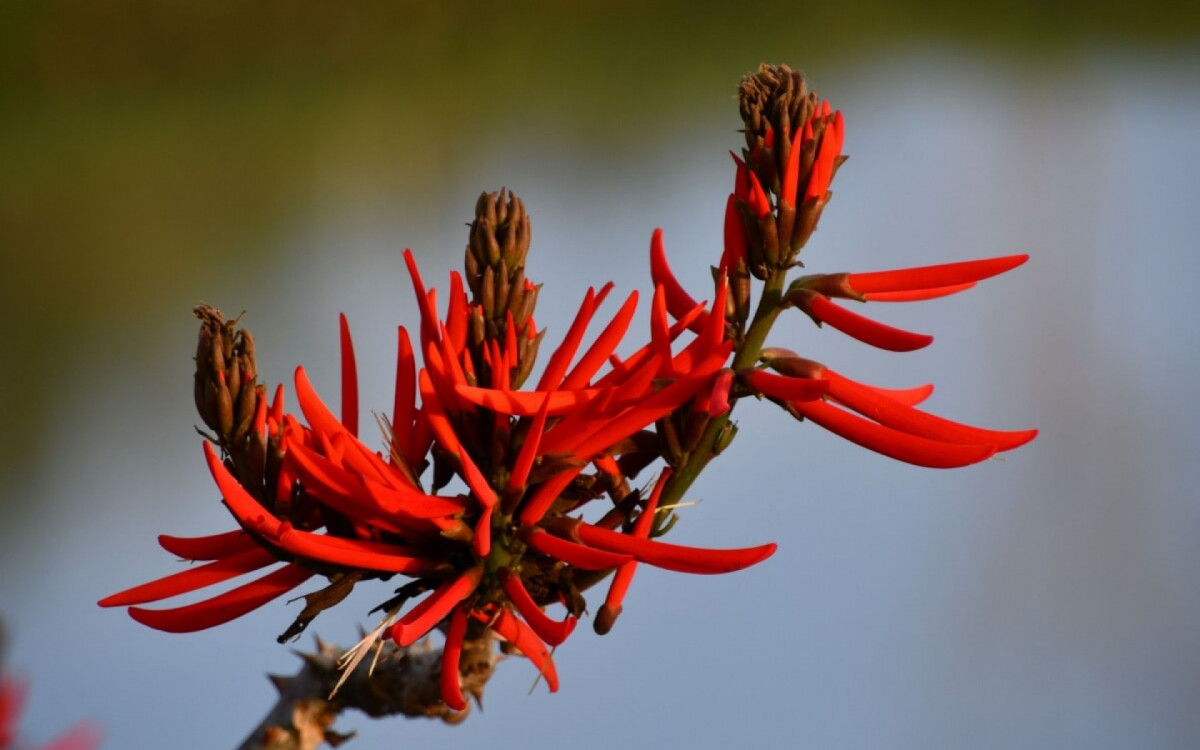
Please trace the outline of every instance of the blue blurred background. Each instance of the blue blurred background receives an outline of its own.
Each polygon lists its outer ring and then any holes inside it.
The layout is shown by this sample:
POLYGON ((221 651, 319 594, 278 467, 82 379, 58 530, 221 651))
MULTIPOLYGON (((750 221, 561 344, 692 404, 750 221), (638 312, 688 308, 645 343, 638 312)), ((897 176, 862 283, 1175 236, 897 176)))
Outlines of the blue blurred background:
MULTIPOLYGON (((619 2, 361 6, 12 0, 0 8, 0 387, 0 614, 9 636, 7 665, 33 679, 24 733, 41 741, 83 716, 104 724, 108 747, 234 747, 274 700, 264 672, 293 672, 299 662, 273 640, 296 612, 279 601, 233 624, 191 636, 163 635, 94 605, 101 596, 181 567, 155 544, 156 533, 203 534, 232 528, 202 461, 191 396, 192 306, 202 300, 247 317, 268 382, 287 381, 302 362, 323 392, 336 393, 336 313, 348 313, 359 350, 364 408, 389 408, 395 324, 417 319, 399 252, 412 246, 430 284, 459 264, 476 195, 506 184, 524 197, 535 226, 529 276, 546 283, 538 316, 556 339, 589 284, 648 291, 647 248, 652 229, 663 226, 674 268, 699 295, 720 250, 722 209, 733 179, 727 150, 741 145, 734 93, 738 78, 762 61, 790 63, 846 114, 848 162, 804 260, 813 271, 874 270, 1029 251, 1031 263, 960 296, 916 305, 873 308, 878 318, 937 336, 932 348, 904 356, 871 350, 795 315, 773 339, 860 380, 899 387, 934 381, 933 412, 986 427, 1042 429, 1036 443, 981 466, 945 473, 900 465, 756 403, 738 411, 742 434, 696 486, 672 541, 720 547, 778 541, 779 553, 751 571, 712 579, 641 569, 617 628, 603 639, 584 628, 557 653, 563 690, 549 696, 523 660, 502 664, 480 711, 462 726, 343 715, 357 748, 486 743, 488 747, 793 746, 831 748, 1198 748, 1200 743, 1200 516, 1196 390, 1200 345, 1192 299, 1200 274, 1196 177, 1200 163, 1200 11, 1183 3, 960 3, 708 4, 619 2)), ((365 588, 313 626, 327 640, 348 644, 384 591, 365 588)))

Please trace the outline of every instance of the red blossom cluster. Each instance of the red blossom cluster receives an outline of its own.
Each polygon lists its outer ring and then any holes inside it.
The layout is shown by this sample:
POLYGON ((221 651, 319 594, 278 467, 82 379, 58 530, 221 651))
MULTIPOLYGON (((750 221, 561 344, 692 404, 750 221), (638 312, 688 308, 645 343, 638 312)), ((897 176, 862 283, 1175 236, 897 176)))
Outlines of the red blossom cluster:
POLYGON ((399 327, 394 407, 384 426, 385 448, 379 452, 360 440, 356 364, 346 319, 341 320, 342 395, 339 418, 318 397, 303 368, 295 373, 295 393, 303 419, 284 410, 282 386, 270 402, 257 379, 251 336, 206 307, 197 358, 196 404, 214 436, 204 447, 206 462, 239 529, 205 538, 159 537, 166 551, 204 564, 105 598, 103 606, 127 606, 135 620, 170 633, 193 631, 224 623, 290 591, 317 573, 331 584, 313 595, 289 636, 364 579, 410 578, 382 608, 388 614, 378 633, 406 647, 440 626, 446 633, 441 675, 441 699, 454 710, 465 709, 459 662, 464 642, 491 631, 530 659, 555 691, 558 683, 549 649, 565 641, 586 609, 583 591, 612 575, 604 601, 593 617, 598 633, 611 629, 638 562, 687 573, 725 573, 754 565, 773 553, 775 544, 732 550, 699 549, 660 541, 674 520, 670 514, 701 470, 734 438, 730 412, 740 397, 764 398, 849 440, 901 461, 942 468, 971 464, 1030 441, 1037 431, 996 431, 958 424, 916 408, 933 386, 897 390, 859 383, 794 352, 765 345, 777 316, 791 308, 875 347, 902 352, 927 346, 933 338, 876 323, 833 301, 911 301, 953 294, 1025 261, 1019 256, 875 273, 808 275, 786 282, 831 196, 830 183, 845 158, 843 116, 807 90, 802 77, 784 67, 765 66, 744 80, 740 91, 747 146, 736 161, 735 187, 726 204, 724 250, 715 270, 712 305, 695 302, 670 271, 659 230, 651 239, 650 268, 654 286, 647 343, 623 358, 616 354, 630 327, 639 296, 632 291, 586 348, 583 339, 613 285, 590 291, 532 389, 522 389, 545 333, 532 318, 540 287, 524 276, 530 224, 521 201, 504 191, 481 196, 467 247, 464 276, 452 273, 444 316, 439 314, 436 290, 425 287, 411 252, 404 255, 422 317, 416 343, 399 327), (203 589, 282 562, 282 567, 202 602, 166 609, 135 606, 203 589), (662 469, 645 494, 630 485, 641 471, 661 462, 662 469), (555 620, 543 608, 562 605, 565 615, 555 620), (407 599, 429 594, 405 611, 407 599))

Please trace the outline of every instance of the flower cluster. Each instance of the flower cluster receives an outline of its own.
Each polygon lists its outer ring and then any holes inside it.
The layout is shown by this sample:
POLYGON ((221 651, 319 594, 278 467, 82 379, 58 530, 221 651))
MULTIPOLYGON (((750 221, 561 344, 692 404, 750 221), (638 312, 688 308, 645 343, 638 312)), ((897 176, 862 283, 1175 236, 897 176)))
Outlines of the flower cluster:
POLYGON ((590 291, 532 391, 515 388, 529 374, 542 337, 532 316, 538 288, 523 276, 529 224, 519 200, 504 193, 482 196, 467 253, 467 284, 452 274, 446 315, 439 318, 435 290, 426 288, 410 252, 404 253, 421 311, 418 345, 425 365, 419 369, 409 333, 400 327, 395 395, 385 453, 375 452, 359 439, 355 359, 346 320, 342 318, 342 399, 340 419, 324 405, 301 366, 295 376, 295 394, 307 425, 284 411, 281 389, 271 405, 253 381, 252 338, 204 307, 196 392, 217 394, 197 403, 218 405, 206 422, 219 436, 203 445, 208 466, 240 530, 203 538, 160 537, 165 550, 207 564, 107 597, 102 606, 138 605, 197 590, 287 560, 287 564, 259 579, 197 604, 162 610, 130 606, 130 614, 141 623, 174 633, 198 630, 226 622, 292 589, 319 571, 340 582, 401 574, 415 579, 385 606, 390 621, 383 634, 406 647, 447 621, 441 696, 452 709, 463 710, 457 659, 470 626, 492 630, 532 660, 554 691, 559 683, 548 651, 569 636, 585 606, 581 589, 616 571, 594 625, 602 633, 611 627, 638 562, 687 573, 724 573, 753 565, 773 553, 775 544, 732 550, 710 550, 674 545, 654 539, 667 526, 657 507, 671 470, 663 470, 646 499, 629 482, 659 456, 659 444, 647 427, 698 398, 707 401, 732 350, 721 317, 712 314, 683 347, 675 342, 705 309, 699 305, 671 326, 663 289, 655 291, 649 343, 622 360, 613 354, 631 324, 639 296, 632 292, 582 354, 585 331, 613 285, 590 291), (244 393, 257 393, 251 418, 222 414, 220 405, 237 403, 244 393), (587 523, 576 514, 604 496, 610 501, 600 518, 587 523), (398 612, 408 597, 432 589, 429 595, 401 616, 398 612), (558 602, 567 609, 564 619, 551 619, 541 608, 558 602), (455 477, 465 489, 457 494, 438 493, 455 477), (236 396, 220 390, 237 381, 235 367, 243 380, 236 396), (432 465, 431 487, 426 490, 420 477, 432 465))
POLYGON ((294 635, 363 579, 409 578, 381 608, 385 618, 355 653, 382 637, 407 647, 438 627, 445 631, 439 697, 454 712, 466 709, 460 661, 465 644, 496 635, 533 662, 553 692, 559 683, 549 649, 565 641, 586 609, 585 590, 612 576, 592 624, 601 635, 612 627, 638 563, 702 575, 740 570, 770 557, 776 545, 713 551, 659 540, 674 525, 672 513, 702 469, 734 439, 731 411, 741 397, 769 398, 789 413, 887 456, 919 465, 945 468, 972 464, 1030 441, 1037 432, 990 430, 951 422, 916 408, 933 386, 897 390, 859 383, 794 352, 765 344, 778 316, 793 308, 867 344, 898 352, 927 346, 933 338, 887 326, 852 312, 834 300, 893 302, 950 295, 1025 262, 1020 256, 873 273, 807 275, 787 281, 829 200, 831 180, 845 160, 843 116, 807 89, 803 77, 785 67, 763 66, 739 87, 746 140, 726 207, 724 241, 710 304, 696 302, 670 271, 659 229, 651 240, 650 269, 654 286, 647 343, 623 359, 616 354, 631 325, 639 294, 631 292, 585 348, 586 334, 613 284, 590 290, 533 387, 525 389, 545 334, 533 318, 540 287, 525 276, 531 224, 520 200, 505 191, 480 196, 466 249, 465 276, 451 274, 444 315, 409 251, 404 256, 421 314, 416 337, 400 326, 393 409, 381 422, 385 440, 379 452, 360 439, 356 362, 346 319, 341 317, 341 415, 325 406, 302 367, 295 370, 295 394, 302 417, 285 412, 282 386, 271 400, 257 378, 253 338, 210 307, 197 309, 202 325, 197 357, 196 404, 213 435, 203 446, 208 467, 239 529, 208 537, 159 537, 166 551, 204 564, 108 597, 103 606, 126 606, 137 621, 170 632, 189 632, 227 622, 322 574, 330 585, 305 597, 307 606, 281 640, 294 635), (282 562, 281 566, 252 581, 197 603, 164 610, 137 606, 211 587, 282 562), (660 466, 656 479, 634 489, 639 473, 660 466), (562 607, 559 619, 546 614, 546 607, 562 607))

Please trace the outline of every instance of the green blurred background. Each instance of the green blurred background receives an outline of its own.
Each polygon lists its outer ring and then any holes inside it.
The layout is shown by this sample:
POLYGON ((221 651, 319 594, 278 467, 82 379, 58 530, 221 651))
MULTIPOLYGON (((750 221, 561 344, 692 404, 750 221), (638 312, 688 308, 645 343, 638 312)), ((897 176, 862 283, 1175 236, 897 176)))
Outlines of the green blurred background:
MULTIPOLYGON (((674 266, 698 290, 719 250, 721 210, 732 179, 724 150, 737 147, 736 80, 763 60, 796 66, 847 115, 849 161, 808 256, 815 271, 867 270, 1031 251, 1033 263, 966 300, 917 312, 887 309, 885 320, 939 335, 934 349, 898 364, 797 324, 791 344, 855 377, 898 387, 937 378, 936 413, 1001 428, 1042 427, 1042 438, 1005 461, 950 474, 918 472, 845 445, 814 428, 748 409, 730 466, 698 489, 709 499, 677 531, 693 543, 781 542, 771 566, 734 579, 691 581, 647 571, 615 632, 602 640, 582 632, 562 655, 563 693, 525 697, 531 675, 509 663, 489 692, 489 711, 458 728, 347 717, 364 735, 352 748, 484 740, 494 747, 639 745, 877 747, 1194 747, 1200 744, 1200 593, 1193 580, 1200 553, 1195 387, 1200 347, 1190 302, 1199 273, 1195 176, 1200 163, 1200 4, 1177 2, 509 3, 11 2, 0 4, 0 367, 0 614, 10 626, 9 661, 33 677, 28 736, 39 740, 86 714, 108 727, 109 747, 144 747, 169 730, 182 747, 232 747, 271 701, 262 673, 292 668, 273 636, 290 617, 280 604, 206 635, 163 637, 92 605, 103 594, 177 569, 154 545, 154 533, 209 533, 230 527, 200 464, 191 400, 192 306, 202 300, 249 314, 268 381, 285 381, 300 361, 333 393, 335 312, 349 312, 363 356, 365 407, 386 404, 392 326, 414 316, 397 252, 411 245, 433 285, 458 263, 476 193, 508 183, 525 197, 534 219, 534 277, 548 281, 538 320, 561 320, 589 283, 647 290, 645 248, 652 227, 665 227, 674 266)), ((376 595, 358 612, 316 623, 321 634, 344 643, 376 595)))

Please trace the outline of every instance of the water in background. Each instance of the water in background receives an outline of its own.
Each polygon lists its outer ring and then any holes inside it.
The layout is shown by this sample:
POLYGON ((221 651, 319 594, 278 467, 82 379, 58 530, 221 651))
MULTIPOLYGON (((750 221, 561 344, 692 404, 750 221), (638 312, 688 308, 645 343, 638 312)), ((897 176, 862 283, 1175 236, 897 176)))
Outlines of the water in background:
MULTIPOLYGON (((642 568, 615 631, 602 639, 584 629, 556 653, 563 689, 551 697, 521 659, 504 664, 487 690, 487 708, 459 727, 345 715, 337 727, 361 732, 353 747, 429 746, 447 741, 500 748, 567 743, 573 749, 674 744, 698 748, 797 745, 827 748, 1195 747, 1200 744, 1200 585, 1200 526, 1194 374, 1200 363, 1192 290, 1200 275, 1195 177, 1200 161, 1200 62, 1178 57, 1083 53, 1037 67, 978 56, 960 49, 921 47, 824 67, 815 83, 846 114, 848 163, 804 261, 815 271, 870 270, 1029 251, 1030 264, 959 297, 883 310, 879 318, 937 336, 931 349, 905 356, 868 350, 796 315, 774 340, 863 380, 901 387, 934 381, 933 412, 992 428, 1041 428, 1035 444, 977 467, 942 473, 899 465, 756 403, 738 411, 742 434, 696 486, 672 540, 711 547, 778 541, 779 553, 751 571, 709 579, 642 568)), ((591 283, 648 291, 646 250, 653 227, 664 227, 673 264, 687 285, 701 290, 719 253, 721 215, 733 175, 725 151, 740 146, 727 85, 665 127, 626 142, 593 139, 556 121, 514 122, 465 137, 452 158, 428 154, 415 179, 404 159, 381 166, 357 149, 355 136, 388 122, 359 107, 332 114, 304 150, 303 179, 267 222, 211 258, 187 261, 152 255, 150 264, 187 263, 185 275, 154 269, 89 314, 94 322, 62 343, 72 353, 39 377, 52 384, 20 466, 9 468, 4 489, 8 521, 0 529, 0 605, 10 636, 9 663, 34 678, 24 729, 38 740, 87 715, 105 725, 109 747, 233 747, 273 701, 264 672, 291 672, 299 663, 273 640, 295 613, 279 601, 217 630, 186 636, 161 635, 93 605, 100 596, 179 568, 153 541, 156 533, 203 534, 231 528, 202 462, 190 397, 194 301, 247 310, 267 381, 286 381, 302 362, 324 393, 336 391, 336 314, 345 310, 355 331, 365 408, 389 405, 395 323, 417 319, 398 251, 411 245, 430 284, 440 285, 459 262, 475 194, 505 184, 521 193, 535 221, 529 276, 545 282, 538 320, 564 321, 591 283), (158 272, 171 278, 166 291, 149 289, 158 272)), ((352 603, 316 620, 314 631, 345 644, 386 589, 356 593, 352 603)), ((211 184, 195 204, 196 222, 219 221, 225 198, 211 184)))

